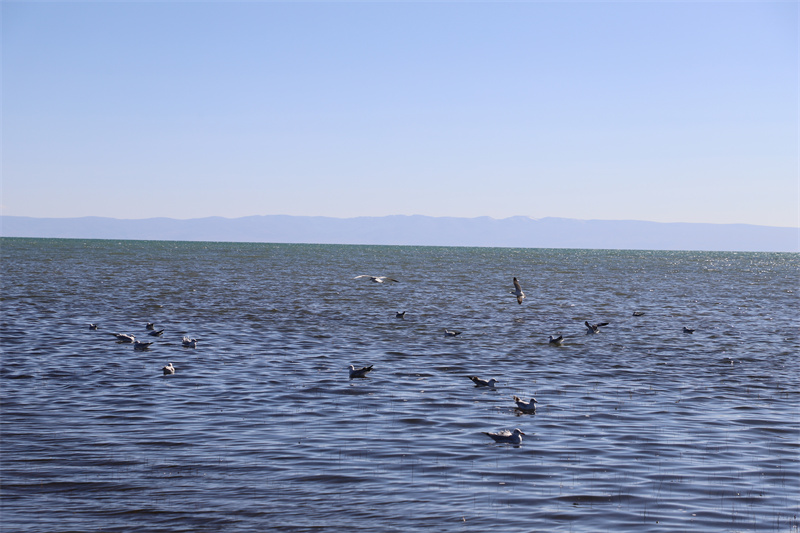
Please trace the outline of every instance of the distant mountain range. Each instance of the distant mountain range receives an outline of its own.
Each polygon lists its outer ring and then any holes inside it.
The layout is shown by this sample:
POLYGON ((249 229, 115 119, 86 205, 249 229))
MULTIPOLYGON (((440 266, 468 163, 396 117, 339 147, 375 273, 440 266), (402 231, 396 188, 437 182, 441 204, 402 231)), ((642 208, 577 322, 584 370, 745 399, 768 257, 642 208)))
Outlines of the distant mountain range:
POLYGON ((0 235, 7 237, 24 237, 241 242, 406 245, 549 248, 727 251, 757 251, 800 252, 800 228, 775 227, 739 224, 665 223, 637 221, 583 220, 560 218, 535 219, 521 216, 499 219, 487 217, 465 218, 397 215, 393 216, 342 218, 301 216, 269 215, 232 218, 213 217, 183 220, 166 218, 122 219, 95 217, 69 218, 41 218, 0 216, 0 235))

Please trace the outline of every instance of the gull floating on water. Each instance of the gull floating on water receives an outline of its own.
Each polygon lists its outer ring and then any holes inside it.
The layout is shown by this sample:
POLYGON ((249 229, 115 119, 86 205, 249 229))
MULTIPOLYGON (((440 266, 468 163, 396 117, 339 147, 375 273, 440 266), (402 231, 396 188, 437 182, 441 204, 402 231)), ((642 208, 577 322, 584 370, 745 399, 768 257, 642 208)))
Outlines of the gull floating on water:
POLYGON ((406 313, 405 311, 401 312, 397 312, 396 314, 396 318, 403 319, 406 313))
POLYGON ((491 438, 498 443, 506 443, 516 445, 522 444, 522 435, 526 435, 519 429, 517 428, 512 431, 506 430, 502 430, 499 432, 494 433, 486 432, 481 432, 483 433, 491 438))
POLYGON ((640 317, 644 315, 646 313, 639 311, 634 311, 632 315, 632 316, 636 317, 640 317))
POLYGON ((378 283, 382 283, 386 281, 399 282, 398 280, 384 276, 382 276, 359 275, 355 277, 352 279, 357 279, 365 277, 367 277, 371 279, 371 281, 378 283))
POLYGON ((160 329, 162 330, 154 330, 149 332, 148 335, 153 336, 160 336, 163 334, 164 330, 165 329, 160 329))
POLYGON ((155 328, 155 327, 154 323, 147 322, 146 325, 146 329, 149 330, 154 330, 155 328))
POLYGON ((695 329, 688 328, 684 326, 683 329, 683 333, 692 334, 694 333, 695 329))
POLYGON ((349 378, 362 378, 366 377, 367 373, 373 369, 373 364, 365 367, 357 368, 353 365, 349 365, 349 378))
POLYGON ((518 409, 524 412, 531 412, 535 413, 536 409, 536 404, 538 403, 535 398, 532 397, 530 401, 526 402, 520 398, 515 395, 513 397, 518 409))
POLYGON ((494 378, 487 380, 482 379, 476 376, 466 376, 478 387, 484 387, 495 388, 495 384, 499 382, 494 378))
POLYGON ((88 325, 90 330, 98 330, 98 326, 97 324, 89 323, 88 325))
POLYGON ((585 325, 587 328, 587 334, 594 334, 599 333, 599 328, 601 327, 610 324, 606 322, 602 323, 595 324, 591 324, 587 321, 585 321, 585 325))
POLYGON ((147 349, 154 343, 152 342, 134 341, 134 349, 142 351, 147 349))
POLYGON ((175 373, 175 369, 171 362, 166 365, 166 366, 162 367, 163 375, 168 375, 173 374, 175 373))
POLYGON ((462 333, 459 331, 453 331, 447 330, 445 327, 445 336, 452 337, 454 337, 460 334, 462 333))
POLYGON ((186 336, 184 336, 182 340, 182 346, 185 347, 192 348, 196 348, 197 339, 192 339, 186 336))
POLYGON ((513 277, 513 282, 515 289, 512 293, 516 296, 518 304, 522 304, 523 299, 525 298, 525 294, 523 292, 519 283, 519 282, 516 277, 513 277))
POLYGON ((116 337, 118 341, 124 342, 127 343, 131 343, 135 342, 135 338, 133 335, 114 333, 111 334, 116 337))
POLYGON ((558 337, 555 337, 551 335, 549 338, 549 344, 551 345, 558 346, 562 346, 563 344, 563 335, 559 335, 558 337))

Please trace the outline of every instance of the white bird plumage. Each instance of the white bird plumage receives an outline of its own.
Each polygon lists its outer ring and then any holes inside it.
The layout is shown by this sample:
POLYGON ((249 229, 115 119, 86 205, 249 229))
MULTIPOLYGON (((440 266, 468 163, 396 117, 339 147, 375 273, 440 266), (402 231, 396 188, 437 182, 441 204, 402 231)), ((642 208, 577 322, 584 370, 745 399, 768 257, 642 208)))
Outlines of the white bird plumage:
POLYGON ((175 373, 175 369, 172 363, 171 362, 169 363, 163 367, 162 366, 163 375, 168 375, 173 374, 175 373))
POLYGON ((484 387, 495 388, 495 384, 499 381, 494 378, 487 380, 482 379, 476 376, 466 376, 478 387, 484 387))
POLYGON ((196 348, 197 340, 197 339, 190 338, 186 336, 184 336, 182 340, 182 346, 185 347, 192 348, 196 348))
POLYGON ((522 435, 526 435, 519 428, 515 428, 513 432, 508 430, 503 430, 494 433, 490 432, 481 432, 483 433, 491 438, 498 443, 506 443, 514 445, 519 445, 522 441, 522 435))
POLYGON ((525 412, 530 412, 535 413, 536 409, 536 404, 538 403, 535 398, 532 397, 530 401, 526 402, 514 394, 513 398, 519 410, 525 412))
POLYGON ((447 330, 445 327, 445 336, 450 337, 454 337, 460 334, 462 333, 459 331, 455 331, 447 330))
POLYGON ((366 277, 371 279, 371 281, 378 283, 382 283, 386 281, 399 282, 398 280, 384 276, 359 275, 359 276, 354 277, 353 279, 357 279, 366 277))
POLYGON ((140 341, 136 340, 138 341, 134 341, 133 345, 135 350, 139 350, 140 351, 145 350, 149 348, 149 346, 153 344, 153 342, 146 342, 140 341))
POLYGON ((135 342, 135 338, 134 335, 122 334, 116 333, 112 333, 113 337, 114 335, 118 341, 125 343, 131 343, 135 342))
POLYGON ((551 335, 549 338, 549 344, 555 346, 562 346, 563 344, 564 338, 563 340, 563 335, 559 335, 558 337, 555 337, 551 335))

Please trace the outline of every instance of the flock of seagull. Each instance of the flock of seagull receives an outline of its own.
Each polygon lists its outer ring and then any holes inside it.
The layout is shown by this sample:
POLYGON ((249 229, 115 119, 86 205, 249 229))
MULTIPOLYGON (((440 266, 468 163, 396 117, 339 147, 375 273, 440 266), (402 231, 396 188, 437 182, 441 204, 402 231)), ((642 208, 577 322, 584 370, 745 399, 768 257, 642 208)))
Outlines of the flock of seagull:
MULTIPOLYGON (((149 341, 140 341, 136 339, 135 335, 131 334, 117 333, 110 333, 120 344, 128 343, 133 345, 134 350, 139 351, 146 351, 155 342, 149 341)), ((148 332, 148 336, 159 337, 163 335, 165 329, 155 330, 155 323, 147 322, 145 328, 148 332)), ((182 346, 186 348, 196 348, 197 344, 197 339, 183 336, 182 341, 182 346)), ((163 375, 170 375, 175 374, 176 369, 170 361, 169 363, 162 368, 163 375)), ((89 329, 95 331, 99 330, 99 325, 90 322, 89 329)))
MULTIPOLYGON (((498 432, 482 432, 496 442, 517 446, 521 444, 524 433, 518 427, 513 430, 502 430, 498 432)), ((521 413, 535 414, 537 401, 534 397, 527 402, 514 394, 513 398, 517 408, 521 413)), ((349 365, 349 378, 365 378, 373 369, 373 365, 357 368, 353 365, 349 365)), ((478 387, 485 387, 493 389, 498 382, 495 378, 483 379, 477 376, 466 376, 478 387)), ((509 292, 516 297, 517 303, 521 305, 526 297, 517 278, 513 277, 514 290, 509 292)), ((600 333, 600 328, 609 325, 608 321, 593 324, 585 320, 586 334, 591 335, 600 333)), ((368 278, 375 283, 383 283, 387 281, 398 282, 398 280, 384 276, 359 275, 352 279, 368 278)), ((553 346, 562 346, 564 342, 564 336, 559 333, 558 337, 549 335, 549 344, 553 346)), ((444 333, 445 337, 455 337, 462 332, 445 328, 444 333)), ((396 313, 396 318, 405 319, 405 311, 396 313)), ((694 329, 683 327, 683 332, 689 334, 694 333, 694 329)), ((642 311, 637 311, 632 314, 637 317, 645 315, 642 311)))

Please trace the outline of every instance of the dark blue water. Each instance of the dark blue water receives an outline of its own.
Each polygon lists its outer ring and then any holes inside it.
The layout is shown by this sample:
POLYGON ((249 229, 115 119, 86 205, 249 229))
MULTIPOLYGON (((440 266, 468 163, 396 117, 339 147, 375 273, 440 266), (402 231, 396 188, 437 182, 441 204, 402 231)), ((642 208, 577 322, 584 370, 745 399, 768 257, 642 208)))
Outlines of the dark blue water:
POLYGON ((485 531, 496 527, 511 531, 799 531, 800 453, 798 254, 659 252, 2 239, 1 531, 485 531), (517 428, 526 433, 521 446, 497 445, 481 432, 517 428), (155 343, 144 353, 116 341, 111 332, 128 333, 155 343), (539 400, 536 415, 516 412, 512 395, 539 400), (368 378, 349 380, 348 365, 375 365, 368 378), (498 378, 497 390, 474 387, 467 375, 498 378), (518 277, 528 297, 521 306, 510 293, 512 276, 518 277), (359 274, 392 276, 401 283, 374 284, 359 274), (585 322, 610 322, 596 335, 585 335, 585 322), (562 348, 549 346, 547 336, 561 332, 567 340, 562 348), (161 338, 147 336, 146 321, 166 330, 161 338), (184 334, 199 339, 195 349, 181 347, 184 334), (177 374, 164 377, 160 368, 171 361, 177 374), (444 328, 463 331, 459 337, 445 338, 444 328))

